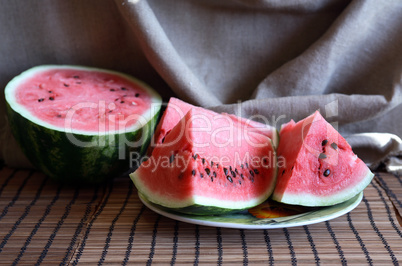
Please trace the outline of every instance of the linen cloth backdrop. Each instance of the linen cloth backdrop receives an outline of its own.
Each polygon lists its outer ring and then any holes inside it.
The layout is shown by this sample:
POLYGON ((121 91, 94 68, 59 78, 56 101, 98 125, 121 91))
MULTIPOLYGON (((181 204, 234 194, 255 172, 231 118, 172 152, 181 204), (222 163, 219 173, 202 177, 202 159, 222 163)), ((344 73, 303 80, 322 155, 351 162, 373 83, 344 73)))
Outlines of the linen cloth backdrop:
MULTIPOLYGON (((28 68, 43 64, 66 64, 85 65, 113 69, 133 75, 154 87, 167 101, 170 96, 175 96, 193 104, 246 117, 257 118, 277 127, 291 119, 299 120, 319 109, 324 117, 335 125, 347 139, 359 156, 374 168, 382 161, 392 171, 401 171, 402 159, 402 117, 402 1, 398 0, 136 0, 49 0, 33 1, 0 1, 0 85, 3 89, 10 79, 28 68)), ((30 167, 11 136, 5 115, 5 101, 2 93, 0 115, 0 138, 1 156, 9 166, 30 167)))

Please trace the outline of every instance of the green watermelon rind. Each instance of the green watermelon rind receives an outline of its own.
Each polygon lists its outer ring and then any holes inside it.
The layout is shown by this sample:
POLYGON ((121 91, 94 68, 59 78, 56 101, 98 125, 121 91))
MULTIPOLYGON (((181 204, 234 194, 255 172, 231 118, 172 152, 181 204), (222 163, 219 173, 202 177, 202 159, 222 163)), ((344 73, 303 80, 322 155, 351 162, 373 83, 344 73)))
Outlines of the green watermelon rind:
POLYGON ((294 205, 311 206, 311 207, 318 206, 330 206, 338 204, 346 201, 352 198, 363 191, 371 182, 374 176, 374 174, 367 168, 367 172, 361 180, 357 185, 342 189, 342 191, 338 193, 332 194, 327 196, 321 195, 314 195, 310 193, 286 193, 281 194, 273 192, 272 199, 282 203, 294 205))
POLYGON ((279 131, 275 128, 271 129, 273 130, 273 135, 271 139, 273 146, 275 150, 277 149, 279 145, 280 137, 279 131))
MULTIPOLYGON (((149 113, 146 118, 148 122, 140 126, 136 125, 124 132, 105 134, 97 133, 92 135, 87 132, 66 132, 59 128, 43 123, 30 115, 26 115, 26 111, 18 106, 11 95, 17 83, 26 78, 25 73, 32 76, 36 70, 41 70, 57 68, 72 68, 86 70, 101 71, 127 77, 127 75, 116 72, 94 68, 71 66, 55 66, 47 65, 33 68, 21 74, 12 80, 6 87, 6 108, 8 121, 13 135, 22 150, 28 159, 33 165, 58 182, 72 184, 96 184, 101 183, 108 179, 122 174, 130 169, 130 154, 137 153, 136 158, 144 154, 149 143, 159 116, 160 109, 154 109, 154 114, 149 113), (76 141, 87 146, 77 145, 76 141)), ((161 98, 154 90, 151 95, 154 104, 161 106, 161 98)), ((148 87, 147 91, 152 89, 148 87)))
POLYGON ((197 204, 190 205, 190 206, 174 208, 165 206, 160 204, 157 204, 153 202, 143 194, 139 193, 140 197, 157 206, 159 209, 170 212, 174 212, 184 214, 195 215, 199 216, 210 215, 222 215, 234 213, 243 211, 249 209, 248 207, 242 209, 224 208, 213 206, 208 206, 197 204))
POLYGON ((75 184, 89 183, 90 184, 102 183, 107 179, 121 174, 129 169, 129 163, 130 153, 136 153, 143 155, 146 147, 149 143, 153 125, 157 122, 158 113, 153 117, 144 128, 133 132, 99 136, 93 136, 74 134, 69 136, 84 142, 89 143, 96 143, 103 142, 109 144, 104 146, 80 147, 73 144, 70 140, 66 133, 46 128, 36 124, 26 119, 17 113, 7 104, 7 109, 8 117, 13 135, 19 144, 22 150, 30 162, 37 168, 41 170, 47 175, 60 182, 75 184), (133 143, 139 141, 142 137, 146 127, 147 135, 141 145, 133 148, 119 145, 119 139, 123 139, 123 144, 128 142, 133 143), (120 154, 121 150, 125 150, 123 155, 120 154))

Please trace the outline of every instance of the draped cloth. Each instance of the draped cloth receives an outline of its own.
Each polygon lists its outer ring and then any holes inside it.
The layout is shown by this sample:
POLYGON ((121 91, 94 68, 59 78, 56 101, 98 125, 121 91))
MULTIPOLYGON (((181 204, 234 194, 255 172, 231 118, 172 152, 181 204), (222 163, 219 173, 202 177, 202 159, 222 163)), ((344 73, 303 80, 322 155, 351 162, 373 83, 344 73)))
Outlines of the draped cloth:
MULTIPOLYGON (((396 0, 301 0, 114 0, 95 0, 79 1, 44 0, 39 2, 16 1, 0 2, 0 31, 2 38, 0 42, 0 84, 4 87, 8 80, 27 68, 41 64, 73 64, 88 65, 113 69, 131 74, 150 84, 167 100, 172 95, 185 101, 221 112, 233 113, 248 118, 255 118, 278 128, 291 119, 300 120, 317 110, 345 136, 357 154, 373 168, 381 165, 394 172, 402 171, 402 117, 402 1, 396 0)), ((2 158, 10 165, 27 165, 11 138, 6 119, 0 117, 2 158)), ((5 104, 2 98, 2 115, 5 104)))

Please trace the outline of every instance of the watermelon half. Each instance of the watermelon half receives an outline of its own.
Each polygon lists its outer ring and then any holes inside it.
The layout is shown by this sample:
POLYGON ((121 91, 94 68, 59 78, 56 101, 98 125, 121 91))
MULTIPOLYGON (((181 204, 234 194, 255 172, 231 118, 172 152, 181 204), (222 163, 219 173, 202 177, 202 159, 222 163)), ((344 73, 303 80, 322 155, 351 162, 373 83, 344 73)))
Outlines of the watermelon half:
POLYGON ((103 182, 105 179, 122 173, 130 168, 129 160, 132 153, 143 153, 149 141, 158 117, 161 105, 161 98, 156 92, 145 84, 130 76, 115 71, 79 66, 57 65, 44 65, 29 69, 10 81, 5 88, 5 94, 9 124, 16 139, 25 154, 32 164, 48 175, 60 181, 74 184, 103 182))
POLYGON ((278 158, 281 157, 283 165, 279 165, 277 183, 273 195, 273 199, 280 202, 289 204, 309 206, 325 206, 332 205, 343 202, 353 197, 362 191, 371 181, 374 176, 365 163, 354 154, 351 147, 341 135, 317 112, 296 123, 293 120, 281 127, 280 134, 280 142, 277 150, 278 158))
MULTIPOLYGON (((146 199, 165 208, 172 209, 179 212, 198 214, 217 214, 250 208, 264 202, 271 194, 274 188, 276 177, 276 153, 271 139, 253 126, 245 126, 245 121, 196 107, 192 107, 170 130, 158 132, 164 135, 152 151, 152 155, 130 176, 138 190, 146 199)), ((160 123, 166 123, 177 118, 170 119, 169 112, 160 123)))

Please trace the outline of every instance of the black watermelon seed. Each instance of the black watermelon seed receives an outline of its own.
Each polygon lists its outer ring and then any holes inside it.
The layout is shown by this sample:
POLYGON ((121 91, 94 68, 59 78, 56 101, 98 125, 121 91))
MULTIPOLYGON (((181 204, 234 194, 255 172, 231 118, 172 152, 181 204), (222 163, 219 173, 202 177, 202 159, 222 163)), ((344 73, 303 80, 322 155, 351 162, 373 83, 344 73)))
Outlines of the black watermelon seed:
POLYGON ((336 143, 332 143, 331 146, 335 151, 336 149, 337 151, 338 147, 336 143))
POLYGON ((285 168, 282 172, 282 174, 283 176, 285 172, 285 168))
POLYGON ((202 164, 205 164, 205 159, 204 158, 200 159, 202 160, 202 164))
POLYGON ((196 175, 196 171, 193 169, 192 171, 192 175, 195 176, 196 175))
POLYGON ((217 162, 216 167, 219 168, 219 164, 217 162))
POLYGON ((249 167, 248 163, 245 163, 247 169, 249 167))
POLYGON ((165 136, 164 136, 161 141, 161 143, 164 143, 165 139, 165 136))
POLYGON ((251 175, 252 176, 254 177, 254 173, 251 169, 249 172, 251 175))
POLYGON ((212 168, 214 164, 212 160, 211 163, 211 168, 212 168))
POLYGON ((243 180, 244 178, 243 174, 240 174, 240 176, 243 180))
POLYGON ((48 93, 52 93, 52 91, 48 91, 48 93))
POLYGON ((61 118, 63 116, 61 114, 57 114, 57 116, 55 117, 61 118))
POLYGON ((235 170, 236 174, 240 174, 239 173, 237 169, 236 167, 235 170))
POLYGON ((73 78, 78 79, 80 77, 76 75, 74 76, 73 77, 73 78))
POLYGON ((328 140, 326 139, 322 141, 322 146, 325 146, 328 142, 328 140))
POLYGON ((319 158, 320 159, 326 159, 327 157, 324 153, 320 153, 319 158))
POLYGON ((238 181, 241 186, 241 180, 238 180, 238 181))
POLYGON ((244 165, 242 164, 241 163, 241 168, 244 169, 244 165))
POLYGON ((233 171, 231 171, 232 176, 235 178, 236 177, 236 173, 233 171))
POLYGON ((229 166, 229 169, 232 173, 232 168, 233 167, 229 166))
POLYGON ((112 88, 111 90, 110 88, 110 91, 114 91, 116 90, 112 88))
POLYGON ((200 172, 200 177, 203 178, 203 174, 201 173, 200 172))
POLYGON ((121 101, 119 102, 123 104, 124 102, 125 101, 121 101))
POLYGON ((208 176, 209 174, 210 176, 210 169, 209 168, 205 168, 205 170, 208 176))
POLYGON ((121 90, 128 90, 124 87, 121 87, 121 90))
POLYGON ((232 184, 233 180, 228 174, 226 177, 232 184))
POLYGON ((118 101, 119 99, 120 98, 116 98, 115 101, 118 101))
POLYGON ((327 177, 330 175, 330 170, 328 169, 327 168, 324 172, 324 176, 327 177))
POLYGON ((135 97, 139 97, 139 95, 141 94, 137 93, 136 92, 135 97))
POLYGON ((213 175, 216 179, 217 175, 217 174, 214 170, 213 175))
POLYGON ((228 169, 227 168, 223 168, 225 175, 228 175, 228 169))
POLYGON ((254 182, 254 178, 252 177, 251 176, 250 180, 253 184, 254 182))
POLYGON ((194 154, 193 156, 194 160, 196 160, 198 156, 198 154, 194 154))
POLYGON ((54 99, 54 97, 48 97, 50 98, 48 99, 53 101, 54 99))
POLYGON ((254 172, 255 174, 259 174, 259 171, 256 169, 254 169, 254 172))
POLYGON ((38 102, 40 102, 44 101, 44 98, 40 98, 39 100, 38 98, 38 102))
POLYGON ((211 182, 213 182, 214 181, 212 176, 211 178, 211 182))
POLYGON ((62 84, 66 87, 69 87, 69 84, 64 84, 66 83, 62 84))
POLYGON ((172 154, 169 159, 169 162, 172 163, 173 163, 173 162, 175 158, 175 156, 176 155, 172 154))

